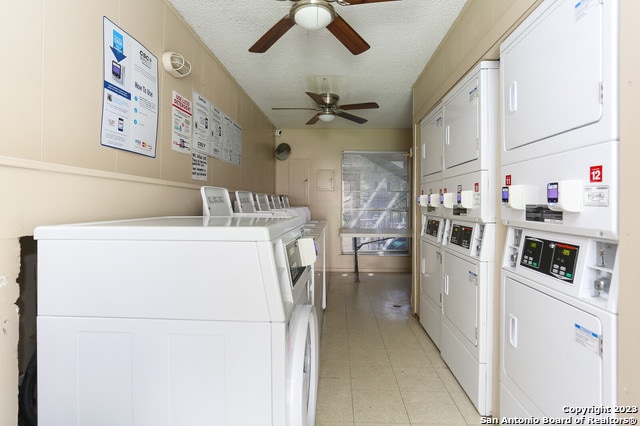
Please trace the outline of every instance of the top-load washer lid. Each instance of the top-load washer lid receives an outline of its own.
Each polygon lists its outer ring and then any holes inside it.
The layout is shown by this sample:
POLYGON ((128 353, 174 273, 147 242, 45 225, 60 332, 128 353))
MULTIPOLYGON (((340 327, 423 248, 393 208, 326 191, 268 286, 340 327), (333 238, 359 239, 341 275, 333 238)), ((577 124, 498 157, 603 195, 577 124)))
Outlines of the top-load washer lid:
POLYGON ((270 241, 283 235, 288 232, 301 226, 304 221, 299 217, 246 217, 169 216, 160 217, 61 225, 37 227, 34 232, 34 239, 94 239, 115 240, 128 239, 164 241, 168 240, 211 241, 270 241))
POLYGON ((302 236, 302 222, 301 218, 169 217, 38 227, 34 234, 38 240, 39 298, 38 315, 115 318, 153 318, 157 319, 280 322, 285 321, 293 308, 294 296, 285 247, 302 236))

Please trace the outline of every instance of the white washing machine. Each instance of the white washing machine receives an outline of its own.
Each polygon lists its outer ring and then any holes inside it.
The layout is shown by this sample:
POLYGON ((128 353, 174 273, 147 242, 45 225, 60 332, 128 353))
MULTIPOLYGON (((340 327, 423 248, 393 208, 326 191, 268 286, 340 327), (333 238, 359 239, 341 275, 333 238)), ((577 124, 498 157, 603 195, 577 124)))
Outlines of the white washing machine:
POLYGON ((502 417, 564 418, 567 423, 585 422, 583 415, 596 418, 586 423, 607 423, 616 402, 617 322, 618 296, 617 259, 619 231, 619 80, 619 0, 569 2, 562 0, 544 0, 501 45, 502 119, 502 222, 509 226, 502 263, 502 322, 500 406, 502 417), (604 408, 583 412, 570 411, 580 407, 604 408))
POLYGON ((567 418, 571 421, 588 417, 603 420, 616 415, 611 411, 616 404, 617 372, 616 366, 618 281, 617 274, 617 246, 615 242, 574 235, 553 233, 532 229, 509 227, 502 266, 502 359, 500 395, 501 416, 513 418, 567 418), (569 411, 581 407, 601 407, 611 410, 600 413, 595 411, 583 412, 569 411))
POLYGON ((311 303, 310 266, 316 260, 312 240, 302 238, 301 218, 189 217, 165 217, 72 225, 38 227, 35 231, 39 251, 38 314, 38 416, 40 425, 80 424, 87 425, 310 425, 314 423, 318 370, 318 349, 317 316, 311 303))
POLYGON ((327 221, 309 221, 304 224, 302 230, 305 237, 313 239, 318 259, 312 266, 312 280, 311 284, 312 292, 312 297, 311 304, 315 307, 318 318, 319 334, 321 334, 322 330, 324 311, 327 305, 326 257, 326 233, 327 221))
POLYGON ((440 340, 441 355, 481 415, 488 415, 492 414, 493 335, 494 258, 495 224, 470 222, 459 219, 452 219, 446 231, 443 259, 442 322, 440 340))

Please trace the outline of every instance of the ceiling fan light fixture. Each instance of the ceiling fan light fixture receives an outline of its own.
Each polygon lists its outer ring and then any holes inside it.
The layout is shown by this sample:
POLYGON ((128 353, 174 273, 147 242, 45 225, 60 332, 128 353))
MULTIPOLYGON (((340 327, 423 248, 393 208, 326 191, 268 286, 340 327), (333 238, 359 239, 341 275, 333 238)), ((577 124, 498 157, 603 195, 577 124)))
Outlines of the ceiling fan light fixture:
POLYGON ((308 30, 318 30, 324 28, 332 22, 335 16, 333 8, 328 4, 322 0, 310 0, 306 1, 301 1, 292 6, 291 13, 292 18, 296 24, 308 30))
POLYGON ((335 115, 332 113, 322 113, 319 115, 319 119, 324 122, 330 122, 334 120, 335 119, 335 115))

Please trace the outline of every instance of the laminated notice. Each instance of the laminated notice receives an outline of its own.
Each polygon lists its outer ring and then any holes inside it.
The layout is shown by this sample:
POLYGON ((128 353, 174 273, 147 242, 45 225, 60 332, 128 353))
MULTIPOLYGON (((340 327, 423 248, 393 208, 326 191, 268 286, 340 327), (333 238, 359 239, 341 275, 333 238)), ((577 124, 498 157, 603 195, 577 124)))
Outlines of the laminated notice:
POLYGON ((600 336, 596 333, 589 330, 581 325, 576 323, 575 326, 575 341, 583 346, 588 349, 596 353, 599 353, 599 346, 600 336))

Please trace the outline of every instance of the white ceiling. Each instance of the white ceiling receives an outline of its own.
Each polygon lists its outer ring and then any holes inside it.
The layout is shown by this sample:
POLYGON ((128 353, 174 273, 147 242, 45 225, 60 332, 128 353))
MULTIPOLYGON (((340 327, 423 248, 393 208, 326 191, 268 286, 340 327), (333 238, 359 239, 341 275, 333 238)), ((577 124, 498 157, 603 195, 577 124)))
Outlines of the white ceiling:
POLYGON ((329 123, 317 122, 313 128, 412 128, 412 86, 467 0, 403 0, 344 6, 333 3, 336 12, 372 47, 359 55, 353 55, 326 29, 311 32, 295 25, 264 53, 251 53, 247 50, 268 30, 288 13, 294 1, 270 0, 168 0, 172 4, 252 99, 277 128, 310 128, 305 123, 315 115, 315 111, 273 111, 272 107, 290 107, 313 108, 317 106, 304 92, 331 92, 341 96, 338 105, 367 102, 378 102, 380 109, 351 110, 347 112, 369 120, 364 124, 358 124, 340 117, 329 123))

